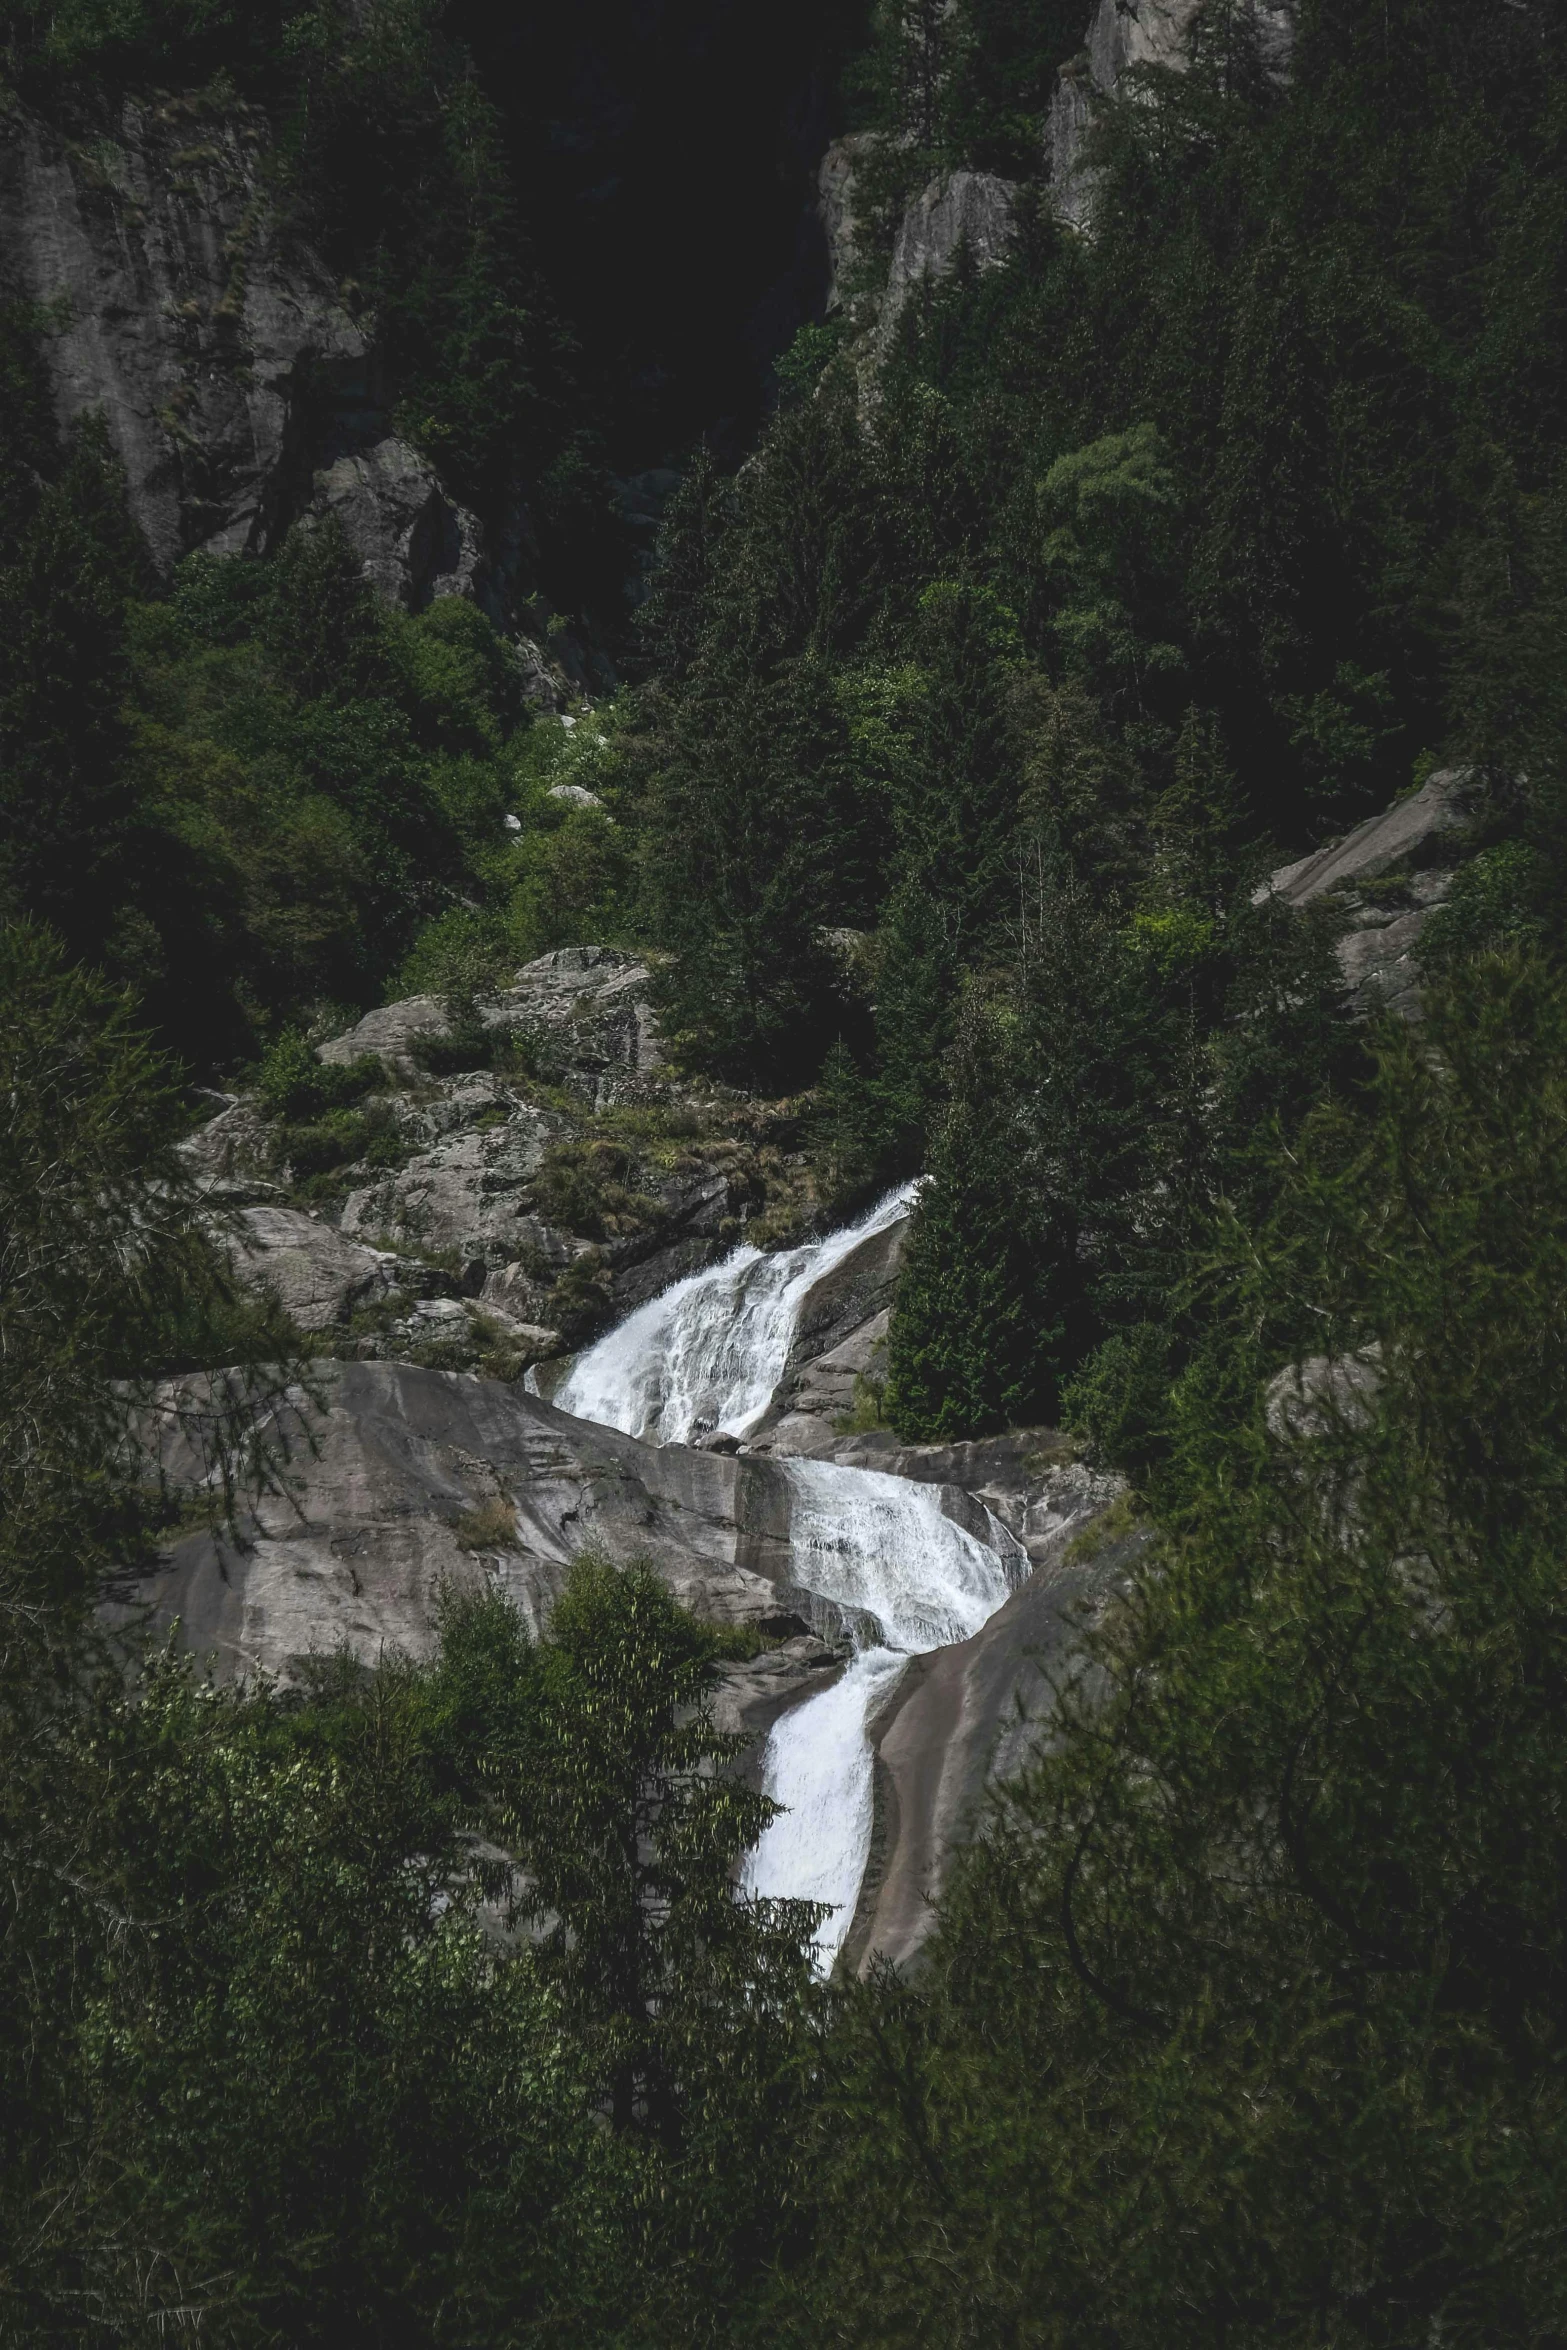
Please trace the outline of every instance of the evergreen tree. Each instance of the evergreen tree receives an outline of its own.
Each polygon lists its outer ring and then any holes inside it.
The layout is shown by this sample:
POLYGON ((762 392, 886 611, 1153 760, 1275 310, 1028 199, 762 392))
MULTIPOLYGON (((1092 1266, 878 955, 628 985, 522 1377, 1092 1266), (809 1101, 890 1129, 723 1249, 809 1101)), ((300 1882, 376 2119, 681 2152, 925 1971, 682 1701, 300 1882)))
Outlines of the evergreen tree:
POLYGON ((877 991, 877 1036, 888 1125, 899 1139, 918 1136, 939 1093, 963 973, 976 967, 1007 912, 1019 780, 1008 720, 1008 692, 1018 648, 1012 617, 987 590, 942 581, 921 597, 915 637, 920 669, 909 756, 899 769, 893 805, 896 863, 882 930, 883 951, 877 991))
POLYGON ((806 2320, 845 2340, 1072 2341, 1090 2345, 1490 2342, 1546 2338, 1561 2325, 1564 2274, 1556 2228, 1567 2134, 1556 2053, 1563 1963, 1560 1482, 1567 1432, 1560 1311, 1567 1006, 1559 979, 1516 957, 1473 964, 1418 1035, 1391 1024, 1364 1108, 1324 1110, 1277 1164, 1272 1212, 1217 1242, 1210 1347, 1177 1388, 1167 1462, 1147 1495, 1156 1546, 1089 1639, 1091 1667, 1029 1772, 997 1798, 961 1866, 919 1984, 871 1987, 847 2023, 819 2146, 827 2165, 822 2286, 806 2320))
MULTIPOLYGON (((125 638, 126 603, 142 576, 139 544, 124 503, 123 482, 101 423, 90 418, 78 426, 57 473, 29 495, 23 479, 30 451, 14 443, 10 516, 17 534, 0 548, 0 902, 56 925, 79 950, 99 947, 122 883, 120 867, 134 813, 123 768, 122 704, 130 681, 125 638)), ((31 433, 36 454, 40 427, 35 416, 31 433)))

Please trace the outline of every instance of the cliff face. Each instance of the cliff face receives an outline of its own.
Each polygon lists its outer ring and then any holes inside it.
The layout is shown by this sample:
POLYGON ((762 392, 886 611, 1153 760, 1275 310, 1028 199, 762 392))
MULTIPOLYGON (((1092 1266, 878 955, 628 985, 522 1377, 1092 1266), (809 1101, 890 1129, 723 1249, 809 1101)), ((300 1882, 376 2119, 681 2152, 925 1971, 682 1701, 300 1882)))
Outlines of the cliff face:
POLYGON ((124 101, 104 128, 74 134, 14 104, 0 119, 0 214, 5 295, 37 305, 45 317, 45 351, 62 423, 100 409, 126 474, 130 503, 160 573, 194 550, 265 553, 301 512, 336 512, 375 585, 410 607, 443 593, 484 593, 489 586, 479 523, 445 493, 427 461, 386 429, 371 348, 316 255, 288 233, 275 196, 275 163, 267 121, 252 108, 199 95, 124 101))
MULTIPOLYGON (((1127 73, 1140 68, 1182 71, 1188 66, 1207 0, 1097 0, 1080 54, 1063 66, 1045 129, 1041 163, 1055 213, 1067 224, 1085 232, 1091 225, 1094 180, 1084 158, 1096 104, 1113 96, 1127 73)), ((866 308, 873 311, 864 350, 871 365, 886 351, 896 319, 917 283, 947 276, 961 249, 981 271, 1005 259, 1015 231, 1018 187, 991 173, 959 169, 936 177, 906 205, 895 241, 885 286, 866 308)), ((857 132, 828 148, 818 175, 818 213, 828 253, 828 311, 842 310, 859 256, 854 181, 877 134, 857 132)), ((1287 73, 1294 44, 1296 0, 1245 0, 1246 23, 1266 67, 1278 76, 1287 73)))
MULTIPOLYGON (((1053 206, 1061 218, 1080 230, 1090 225, 1093 179, 1083 160, 1095 99, 1112 96, 1125 73, 1135 68, 1185 69, 1207 0, 1098 0, 1081 55, 1063 68, 1046 135, 1053 206)), ((1245 17, 1266 68, 1276 74, 1287 74, 1295 38, 1296 0, 1245 0, 1245 17)))

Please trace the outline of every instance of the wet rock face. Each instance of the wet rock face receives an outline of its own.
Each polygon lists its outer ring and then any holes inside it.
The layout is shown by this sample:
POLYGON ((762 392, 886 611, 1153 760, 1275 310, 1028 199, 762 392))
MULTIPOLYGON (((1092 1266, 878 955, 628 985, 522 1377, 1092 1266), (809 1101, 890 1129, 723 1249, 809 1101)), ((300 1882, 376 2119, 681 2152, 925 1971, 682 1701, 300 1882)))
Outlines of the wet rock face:
POLYGON ((867 1239, 820 1279, 801 1302, 791 1352, 772 1405, 746 1441, 747 1452, 776 1456, 837 1457, 841 1422, 853 1414, 863 1382, 877 1383, 884 1374, 886 1334, 906 1241, 906 1218, 867 1239))
POLYGON ((1083 1635, 1124 1592, 1148 1536, 1137 1528, 1113 1533, 1096 1546, 1087 1531, 1097 1513, 1091 1509, 1065 1524, 1022 1587, 970 1641, 913 1659, 869 1726, 875 1758, 873 1846, 841 1966, 863 1974, 877 1956, 906 1969, 916 1963, 935 1922, 932 1907, 945 1882, 951 1855, 972 1832, 990 1787, 1017 1773, 1048 1738, 1066 1692, 1094 1693, 1097 1672, 1084 1653, 1083 1635))

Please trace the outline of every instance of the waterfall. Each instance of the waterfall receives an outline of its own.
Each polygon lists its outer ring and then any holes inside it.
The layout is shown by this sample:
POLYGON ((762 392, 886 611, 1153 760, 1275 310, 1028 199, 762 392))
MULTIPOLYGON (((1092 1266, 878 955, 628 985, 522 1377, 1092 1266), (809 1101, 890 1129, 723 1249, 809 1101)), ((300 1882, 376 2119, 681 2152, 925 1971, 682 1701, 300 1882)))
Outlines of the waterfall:
MULTIPOLYGON (((873 1827, 874 1763, 866 1726, 912 1656, 971 1638, 1028 1572, 1026 1552, 987 1511, 984 1539, 945 1514, 941 1488, 886 1474, 796 1457, 773 1464, 790 1489, 791 1582, 831 1606, 851 1629, 856 1653, 833 1685, 781 1716, 768 1737, 762 1760, 762 1786, 782 1808, 743 1865, 741 1889, 755 1896, 810 1900, 828 1908, 815 1940, 818 1967, 828 1972, 850 1929, 869 1853, 873 1827)), ((811 1288, 862 1243, 906 1215, 916 1185, 891 1192, 860 1222, 807 1246, 769 1256, 742 1246, 723 1263, 679 1282, 633 1313, 580 1357, 554 1399, 558 1408, 656 1444, 682 1443, 711 1428, 742 1436, 768 1408, 788 1361, 801 1305, 811 1288)))
POLYGON ((910 1183, 889 1194, 861 1222, 805 1246, 769 1255, 744 1245, 723 1262, 678 1282, 632 1314, 582 1355, 553 1399, 559 1409, 657 1444, 682 1443, 710 1429, 741 1435, 766 1411, 787 1363, 800 1305, 811 1288, 862 1243, 906 1216, 916 1186, 910 1183))
POLYGON ((953 1644, 979 1631, 1027 1573, 1027 1553, 987 1511, 989 1542, 982 1541, 945 1514, 940 1487, 803 1458, 778 1463, 791 1488, 791 1571, 794 1582, 868 1628, 847 1671, 831 1688, 780 1718, 769 1735, 762 1766, 763 1789, 783 1807, 748 1858, 741 1886, 753 1895, 810 1900, 832 1905, 816 1934, 817 1964, 828 1971, 851 1926, 873 1834, 873 1760, 866 1725, 912 1655, 953 1644))
POLYGON ((778 1463, 791 1488, 790 1540, 792 1577, 800 1587, 856 1616, 873 1618, 881 1642, 903 1654, 921 1653, 966 1639, 979 1630, 1015 1587, 1007 1569, 1015 1552, 1026 1570, 1026 1556, 1006 1530, 990 1517, 991 1542, 981 1541, 944 1513, 940 1487, 897 1476, 788 1457, 778 1463))
POLYGON ((826 1906, 815 1936, 816 1963, 821 1973, 828 1973, 852 1922, 873 1832, 873 1754, 865 1732, 867 1720, 904 1668, 906 1656, 882 1647, 862 1648, 834 1686, 783 1716, 771 1731, 764 1754, 763 1782, 766 1793, 782 1807, 745 1860, 740 1890, 754 1897, 795 1898, 826 1906))

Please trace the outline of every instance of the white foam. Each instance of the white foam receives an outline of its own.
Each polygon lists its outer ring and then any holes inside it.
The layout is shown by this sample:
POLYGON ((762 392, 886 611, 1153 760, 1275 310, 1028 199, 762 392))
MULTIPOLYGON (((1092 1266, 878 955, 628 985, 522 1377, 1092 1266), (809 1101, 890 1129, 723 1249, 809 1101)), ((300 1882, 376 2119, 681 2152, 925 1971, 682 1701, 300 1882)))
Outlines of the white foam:
POLYGON ((722 1263, 682 1280, 636 1311, 581 1356, 553 1399, 559 1409, 654 1443, 681 1443, 714 1429, 740 1436, 766 1411, 788 1360, 800 1306, 810 1289, 858 1246, 906 1216, 916 1186, 909 1184, 889 1194, 860 1222, 800 1248, 768 1255, 744 1246, 722 1263))
POLYGON ((764 1791, 783 1807, 746 1858, 740 1889, 754 1896, 801 1899, 828 1906, 814 1938, 818 1971, 828 1973, 852 1923, 870 1844, 873 1822, 873 1756, 866 1732, 867 1719, 908 1661, 902 1653, 878 1647, 861 1650, 835 1685, 780 1718, 768 1737, 762 1768, 764 1791))

